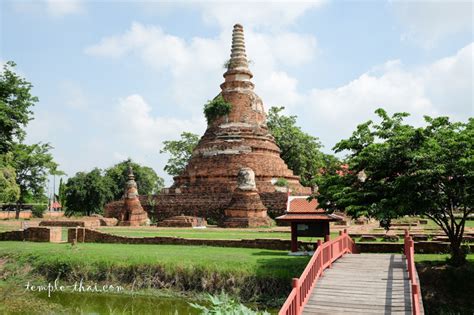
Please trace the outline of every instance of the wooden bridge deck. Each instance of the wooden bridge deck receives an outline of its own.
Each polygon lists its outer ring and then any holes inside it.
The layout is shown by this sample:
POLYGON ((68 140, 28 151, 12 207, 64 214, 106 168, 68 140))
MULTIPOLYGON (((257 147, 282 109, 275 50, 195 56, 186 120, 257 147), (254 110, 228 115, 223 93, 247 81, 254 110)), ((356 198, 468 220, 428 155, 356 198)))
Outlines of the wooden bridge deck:
POLYGON ((357 315, 366 314, 383 314, 387 315, 396 314, 412 314, 411 295, 411 290, 406 263, 400 254, 347 254, 335 262, 330 269, 325 270, 324 274, 318 281, 308 301, 303 310, 303 314, 353 314, 357 315))

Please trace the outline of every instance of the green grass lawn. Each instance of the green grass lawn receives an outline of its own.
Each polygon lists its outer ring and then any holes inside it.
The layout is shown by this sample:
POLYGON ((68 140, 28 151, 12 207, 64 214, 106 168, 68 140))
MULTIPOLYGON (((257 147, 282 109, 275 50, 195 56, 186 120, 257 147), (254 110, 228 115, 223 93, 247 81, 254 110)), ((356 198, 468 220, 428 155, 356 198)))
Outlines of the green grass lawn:
MULTIPOLYGON (((262 231, 258 231, 252 230, 248 231, 240 229, 216 229, 210 228, 204 229, 182 228, 142 228, 129 228, 114 227, 110 228, 99 228, 98 230, 102 232, 116 235, 134 237, 152 237, 156 236, 171 237, 177 237, 195 239, 256 239, 260 238, 285 239, 291 239, 291 234, 288 232, 274 232, 266 230, 262 231)), ((316 241, 320 238, 314 237, 299 237, 298 240, 311 241, 316 241)), ((331 238, 335 238, 339 235, 336 231, 331 233, 331 238)))
POLYGON ((231 248, 200 246, 154 245, 104 244, 89 243, 72 246, 68 244, 38 243, 29 242, 2 242, 0 248, 0 256, 9 256, 21 262, 28 262, 34 265, 56 263, 87 265, 119 265, 123 266, 142 265, 160 265, 170 269, 185 269, 200 268, 224 272, 229 271, 247 274, 252 274, 289 278, 300 274, 309 260, 309 257, 300 257, 288 256, 286 251, 240 248, 231 248))
POLYGON ((474 228, 474 220, 467 220, 465 224, 466 227, 474 228))
MULTIPOLYGON (((446 261, 450 256, 449 254, 415 254, 415 262, 420 263, 428 262, 437 263, 442 263, 446 261)), ((474 263, 474 254, 468 254, 466 259, 470 262, 474 263)))

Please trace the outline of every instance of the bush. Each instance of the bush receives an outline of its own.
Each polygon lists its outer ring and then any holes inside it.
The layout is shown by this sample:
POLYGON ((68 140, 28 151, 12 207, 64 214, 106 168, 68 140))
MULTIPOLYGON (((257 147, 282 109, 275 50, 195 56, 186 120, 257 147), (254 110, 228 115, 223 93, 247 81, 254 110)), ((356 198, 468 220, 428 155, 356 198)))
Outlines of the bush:
POLYGON ((43 216, 44 211, 46 210, 47 206, 43 204, 39 204, 41 205, 34 205, 32 208, 32 213, 33 217, 42 218, 43 216))
POLYGON ((275 183, 276 186, 283 187, 288 187, 288 183, 287 179, 283 178, 279 178, 275 183))
POLYGON ((225 101, 221 94, 220 93, 217 97, 212 100, 208 101, 208 102, 204 107, 204 113, 206 117, 208 124, 212 123, 216 118, 229 114, 231 110, 232 106, 232 104, 225 101))
POLYGON ((215 295, 215 296, 208 294, 208 299, 210 306, 205 306, 198 304, 194 303, 190 303, 191 306, 201 312, 201 314, 218 314, 241 315, 266 315, 270 313, 264 311, 262 312, 258 311, 254 311, 244 305, 233 299, 228 295, 222 292, 220 295, 215 295))

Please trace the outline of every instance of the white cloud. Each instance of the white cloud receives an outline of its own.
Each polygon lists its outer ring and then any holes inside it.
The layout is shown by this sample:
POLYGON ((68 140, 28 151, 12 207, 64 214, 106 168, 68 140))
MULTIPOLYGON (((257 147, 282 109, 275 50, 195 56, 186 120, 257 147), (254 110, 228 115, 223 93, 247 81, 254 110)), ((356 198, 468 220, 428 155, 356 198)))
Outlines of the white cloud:
MULTIPOLYGON (((98 43, 85 48, 85 54, 102 57, 122 58, 132 56, 140 59, 145 65, 153 67, 158 71, 172 76, 171 86, 175 103, 180 107, 189 111, 194 115, 201 114, 201 105, 219 93, 219 85, 222 81, 223 65, 230 55, 230 41, 232 28, 223 30, 218 37, 212 38, 195 37, 187 41, 179 37, 165 33, 160 27, 142 24, 134 22, 129 30, 121 34, 104 38, 98 43), (205 77, 206 84, 202 84, 205 77)), ((264 97, 268 95, 272 99, 288 101, 288 105, 294 102, 296 92, 283 89, 271 89, 268 82, 278 83, 283 88, 287 83, 291 87, 296 86, 296 80, 290 77, 281 67, 295 67, 310 62, 317 52, 317 41, 312 35, 283 32, 272 35, 254 31, 250 29, 245 31, 248 57, 253 61, 251 68, 255 75, 255 84, 264 97)))
POLYGON ((291 2, 273 1, 269 0, 265 1, 240 1, 238 2, 231 0, 226 1, 212 2, 207 2, 201 3, 204 21, 212 24, 217 23, 223 29, 231 29, 232 25, 236 23, 240 23, 249 28, 264 28, 276 30, 292 24, 300 17, 310 9, 319 8, 327 1, 322 0, 318 1, 301 1, 291 2))
POLYGON ((68 15, 80 13, 84 10, 82 1, 78 0, 46 0, 46 5, 48 13, 54 17, 62 17, 68 15))
POLYGON ((474 52, 474 43, 470 43, 453 56, 441 59, 431 64, 413 68, 407 68, 399 61, 390 61, 363 74, 356 79, 341 87, 330 89, 312 89, 292 112, 300 117, 300 122, 309 129, 312 134, 317 135, 323 140, 330 149, 338 140, 349 136, 358 124, 375 117, 374 110, 381 107, 392 113, 405 111, 410 113, 409 122, 418 125, 423 124, 423 115, 442 116, 449 115, 453 120, 464 121, 473 115, 473 73, 472 56, 474 52))
POLYGON ((46 14, 54 18, 60 18, 69 15, 79 14, 85 12, 84 1, 82 0, 40 0, 36 1, 11 1, 13 7, 17 12, 33 14, 40 15, 46 14))
POLYGON ((259 85, 258 89, 260 94, 265 95, 263 100, 266 105, 266 109, 267 109, 273 106, 285 106, 286 109, 291 109, 295 105, 299 103, 302 99, 302 95, 297 92, 297 88, 298 82, 296 79, 289 76, 284 72, 272 72, 263 80, 261 85, 259 85))
POLYGON ((115 126, 118 127, 117 133, 121 134, 130 146, 138 148, 150 152, 157 152, 163 141, 179 137, 179 134, 184 131, 194 132, 201 134, 205 130, 206 124, 203 117, 182 120, 170 117, 153 116, 152 111, 152 107, 145 101, 141 95, 133 94, 119 100, 115 115, 116 122, 115 126))
POLYGON ((410 40, 419 43, 422 47, 431 48, 441 40, 451 35, 463 32, 473 32, 473 1, 410 1, 393 1, 392 4, 396 15, 404 31, 401 37, 402 40, 410 40))
POLYGON ((172 183, 171 177, 164 173, 162 169, 165 165, 168 157, 163 154, 158 154, 164 140, 168 140, 179 139, 181 133, 184 131, 192 132, 200 135, 205 131, 206 123, 202 116, 188 119, 179 119, 171 117, 158 116, 153 114, 151 105, 147 103, 141 95, 137 94, 133 94, 119 100, 111 116, 113 122, 109 127, 108 133, 114 134, 114 138, 121 139, 119 146, 111 144, 108 148, 109 155, 112 160, 110 164, 115 163, 129 157, 140 163, 153 166, 159 175, 165 178, 168 185, 172 183))

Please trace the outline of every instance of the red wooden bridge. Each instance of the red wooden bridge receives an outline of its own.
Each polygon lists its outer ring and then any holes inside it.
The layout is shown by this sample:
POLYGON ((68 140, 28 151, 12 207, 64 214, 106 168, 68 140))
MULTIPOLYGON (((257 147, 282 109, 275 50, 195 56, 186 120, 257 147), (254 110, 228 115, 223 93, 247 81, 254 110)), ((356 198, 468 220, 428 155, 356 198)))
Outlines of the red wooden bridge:
POLYGON ((405 255, 397 254, 358 254, 354 242, 344 229, 337 238, 323 243, 319 240, 317 249, 300 277, 293 279, 291 292, 279 313, 281 315, 318 314, 410 314, 417 315, 423 313, 420 292, 420 288, 414 262, 414 243, 406 230, 404 241, 404 249, 405 255))

